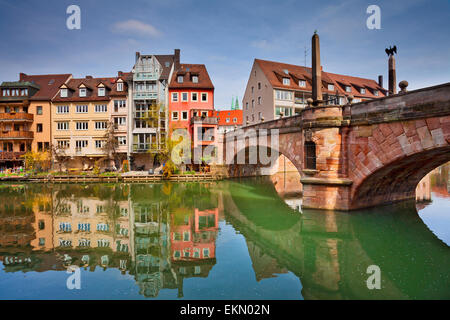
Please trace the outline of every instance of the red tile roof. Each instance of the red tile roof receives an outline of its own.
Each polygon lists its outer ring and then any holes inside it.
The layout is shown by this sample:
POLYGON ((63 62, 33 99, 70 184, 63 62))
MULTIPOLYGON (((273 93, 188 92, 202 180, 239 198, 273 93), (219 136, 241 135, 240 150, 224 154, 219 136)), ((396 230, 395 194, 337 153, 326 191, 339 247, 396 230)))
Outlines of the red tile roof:
POLYGON ((89 77, 72 79, 65 85, 69 88, 68 93, 68 97, 62 97, 58 94, 53 100, 55 102, 63 102, 102 101, 109 101, 112 96, 126 96, 127 92, 127 88, 126 79, 130 74, 125 72, 122 77, 95 78, 89 77), (83 85, 88 88, 86 97, 79 97, 79 87, 83 85), (106 89, 105 96, 98 96, 98 85, 104 84, 106 89), (117 91, 117 80, 120 78, 124 81, 124 91, 117 91))
POLYGON ((68 80, 71 74, 57 74, 35 75, 29 75, 22 73, 20 75, 20 81, 26 81, 35 83, 39 86, 40 90, 29 99, 31 100, 51 100, 58 92, 60 86, 68 80))
POLYGON ((174 71, 169 87, 170 89, 185 88, 193 88, 210 89, 214 89, 214 87, 204 64, 180 64, 180 68, 174 71), (198 76, 198 83, 191 82, 194 75, 198 76), (183 83, 178 83, 178 76, 183 76, 183 83))
MULTIPOLYGON (((260 67, 271 84, 275 88, 312 92, 312 72, 311 68, 295 65, 258 59, 254 60, 260 67), (283 78, 290 78, 290 85, 284 85, 283 83, 283 78), (306 80, 306 87, 300 87, 299 85, 299 80, 306 80)), ((355 97, 366 98, 375 98, 382 97, 386 95, 387 90, 379 86, 375 80, 343 75, 335 74, 322 71, 322 93, 335 94, 336 90, 341 95, 348 95, 350 93, 345 91, 345 85, 351 85, 351 94, 355 97), (368 88, 365 94, 362 94, 358 91, 360 87, 368 88), (328 84, 333 84, 334 86, 333 90, 328 90, 328 84), (379 90, 379 96, 374 96, 374 90, 379 90)))
POLYGON ((213 114, 214 116, 218 118, 218 125, 221 126, 230 126, 237 125, 239 126, 243 124, 243 110, 215 110, 213 114), (237 118, 237 122, 233 122, 233 118, 237 118), (229 122, 227 122, 227 119, 229 119, 229 122))

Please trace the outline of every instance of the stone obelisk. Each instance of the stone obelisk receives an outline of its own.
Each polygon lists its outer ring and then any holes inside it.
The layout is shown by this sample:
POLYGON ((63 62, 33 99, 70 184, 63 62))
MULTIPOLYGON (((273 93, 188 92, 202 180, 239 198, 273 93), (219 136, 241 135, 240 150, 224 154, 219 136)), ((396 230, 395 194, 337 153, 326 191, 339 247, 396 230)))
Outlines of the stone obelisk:
POLYGON ((389 95, 395 94, 397 93, 396 82, 396 72, 395 59, 393 54, 389 56, 388 65, 389 70, 388 79, 388 85, 389 95))
POLYGON ((317 106, 322 103, 322 90, 321 75, 320 52, 320 44, 318 35, 315 30, 312 40, 312 93, 313 105, 317 106))

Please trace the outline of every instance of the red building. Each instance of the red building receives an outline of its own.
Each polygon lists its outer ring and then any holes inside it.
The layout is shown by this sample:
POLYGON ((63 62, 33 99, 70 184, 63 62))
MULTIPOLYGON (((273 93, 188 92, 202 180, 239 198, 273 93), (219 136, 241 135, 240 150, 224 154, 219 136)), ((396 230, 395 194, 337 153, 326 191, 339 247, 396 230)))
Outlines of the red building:
POLYGON ((214 111, 214 115, 218 120, 218 130, 219 134, 228 132, 241 127, 243 124, 243 110, 237 109, 235 110, 220 110, 214 111))
POLYGON ((169 134, 178 129, 183 129, 187 130, 191 138, 193 148, 203 150, 207 145, 216 144, 217 128, 217 119, 214 115, 214 88, 204 64, 180 64, 179 68, 175 70, 170 80, 169 89, 169 134))

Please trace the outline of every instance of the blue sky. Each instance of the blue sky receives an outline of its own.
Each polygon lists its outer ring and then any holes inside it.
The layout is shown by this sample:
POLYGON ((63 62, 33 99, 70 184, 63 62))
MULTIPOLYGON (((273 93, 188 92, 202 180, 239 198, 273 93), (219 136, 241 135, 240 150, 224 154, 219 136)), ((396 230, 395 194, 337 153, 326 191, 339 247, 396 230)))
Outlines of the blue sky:
MULTIPOLYGON (((240 104, 254 57, 264 59, 303 65, 305 45, 309 50, 312 33, 317 29, 321 40, 321 60, 326 71, 376 79, 382 73, 387 87, 387 57, 383 50, 388 46, 396 44, 398 48, 397 65, 397 80, 407 80, 413 89, 450 81, 450 0, 374 1, 311 1, 289 0, 268 1, 202 0, 130 0, 126 1, 98 0, 26 0, 16 1, 0 0, 0 28, 2 35, 0 46, 0 81, 16 80, 20 72, 31 74, 54 73, 72 73, 74 77, 95 76, 113 76, 119 71, 129 71, 134 63, 135 52, 162 54, 172 53, 174 48, 180 48, 182 63, 204 63, 215 86, 215 108, 222 109, 229 107, 232 95, 239 95, 240 104), (67 30, 66 25, 66 9, 71 3, 81 7, 81 30, 67 30), (366 27, 367 7, 376 3, 381 9, 381 30, 370 30, 366 27)), ((308 53, 307 61, 309 67, 311 58, 308 53)))

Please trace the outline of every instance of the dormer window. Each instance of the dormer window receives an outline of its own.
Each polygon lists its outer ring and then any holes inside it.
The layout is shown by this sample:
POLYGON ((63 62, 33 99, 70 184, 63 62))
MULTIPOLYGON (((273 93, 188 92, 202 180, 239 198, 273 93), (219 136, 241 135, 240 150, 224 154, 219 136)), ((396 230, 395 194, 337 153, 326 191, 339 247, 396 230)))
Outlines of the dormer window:
POLYGON ((347 92, 351 92, 351 87, 349 86, 345 86, 345 91, 347 92))
POLYGON ((366 89, 364 88, 360 88, 360 92, 361 94, 365 94, 366 93, 366 89))
POLYGON ((177 82, 179 83, 183 83, 183 78, 185 78, 181 75, 180 74, 177 78, 177 82))
POLYGON ((379 91, 378 90, 374 90, 374 92, 373 92, 375 96, 379 96, 379 91))
POLYGON ((118 82, 117 85, 117 91, 123 91, 123 82, 118 82))
POLYGON ((283 78, 283 85, 290 85, 290 79, 288 78, 283 78))
POLYGON ((62 88, 60 91, 60 97, 67 97, 68 95, 68 89, 66 88, 62 88))
POLYGON ((196 76, 192 76, 192 82, 194 83, 198 83, 198 76, 194 75, 196 76))
POLYGON ((334 91, 334 85, 332 84, 328 84, 328 90, 330 91, 334 91))
POLYGON ((304 80, 299 80, 299 87, 306 87, 306 81, 304 80))
POLYGON ((105 96, 105 88, 103 87, 99 87, 98 90, 98 96, 105 96))
POLYGON ((79 91, 79 96, 82 97, 86 97, 86 88, 80 88, 79 91))

